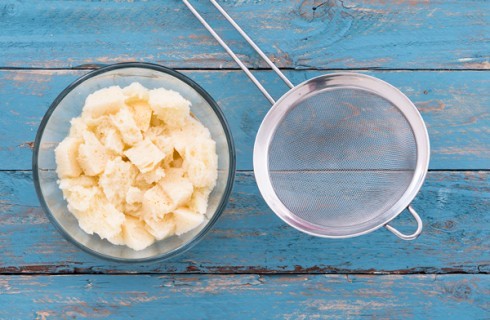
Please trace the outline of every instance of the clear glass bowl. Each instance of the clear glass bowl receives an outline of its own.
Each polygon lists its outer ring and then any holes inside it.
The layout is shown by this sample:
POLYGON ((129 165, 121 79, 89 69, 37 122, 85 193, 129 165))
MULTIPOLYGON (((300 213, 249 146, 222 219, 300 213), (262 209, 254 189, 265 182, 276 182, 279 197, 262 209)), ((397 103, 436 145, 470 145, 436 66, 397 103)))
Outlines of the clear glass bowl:
POLYGON ((80 248, 99 257, 126 262, 137 262, 170 258, 192 247, 206 234, 217 220, 226 206, 232 188, 235 172, 235 150, 230 130, 221 110, 209 94, 192 80, 176 71, 154 64, 134 62, 110 65, 88 73, 71 84, 55 99, 42 120, 36 137, 33 155, 33 171, 35 188, 42 207, 52 222, 65 237, 80 248), (210 131, 213 138, 216 142, 218 158, 218 178, 216 186, 210 195, 208 210, 206 214, 208 219, 197 228, 180 236, 174 236, 157 242, 142 251, 135 251, 125 246, 114 245, 95 234, 90 236, 79 227, 77 219, 68 211, 66 203, 58 186, 54 149, 68 135, 71 119, 80 115, 86 98, 90 94, 99 89, 113 85, 126 86, 135 81, 150 89, 162 87, 175 90, 192 103, 191 111, 210 131))

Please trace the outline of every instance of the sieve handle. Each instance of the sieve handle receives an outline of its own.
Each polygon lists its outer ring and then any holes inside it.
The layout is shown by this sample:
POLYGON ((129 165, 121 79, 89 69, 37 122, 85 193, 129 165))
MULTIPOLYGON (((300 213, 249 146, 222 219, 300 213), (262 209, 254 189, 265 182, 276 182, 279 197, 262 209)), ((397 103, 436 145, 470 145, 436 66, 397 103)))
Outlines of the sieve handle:
MULTIPOLYGON (((183 3, 188 7, 191 12, 211 34, 226 51, 234 60, 262 93, 273 105, 276 102, 264 87, 232 50, 215 31, 188 1, 189 0, 183 0, 183 3)), ((295 87, 255 43, 250 38, 226 12, 216 1, 210 0, 211 2, 232 25, 245 39, 254 49, 272 68, 290 88, 295 87)))
POLYGON ((406 235, 402 233, 393 227, 388 224, 385 225, 386 228, 394 234, 401 239, 406 240, 413 240, 415 239, 421 234, 423 226, 422 220, 415 210, 410 206, 406 207, 415 219, 417 223, 417 228, 415 232, 409 235, 406 235))
POLYGON ((217 9, 227 20, 240 34, 249 44, 262 58, 272 69, 285 83, 290 89, 294 88, 294 85, 290 81, 279 69, 267 56, 260 48, 248 35, 231 17, 217 2, 216 0, 209 0, 217 9))

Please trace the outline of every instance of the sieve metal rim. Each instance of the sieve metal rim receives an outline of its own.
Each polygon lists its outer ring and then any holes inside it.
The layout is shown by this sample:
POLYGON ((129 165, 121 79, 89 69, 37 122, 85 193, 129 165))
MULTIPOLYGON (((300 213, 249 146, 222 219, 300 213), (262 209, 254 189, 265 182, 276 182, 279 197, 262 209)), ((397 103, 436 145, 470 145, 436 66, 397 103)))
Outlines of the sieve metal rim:
POLYGON ((421 116, 413 103, 400 90, 388 83, 375 77, 357 73, 333 73, 309 79, 290 90, 275 103, 264 118, 259 128, 254 145, 253 160, 254 173, 260 193, 268 205, 278 217, 292 227, 300 231, 311 235, 328 238, 345 238, 359 236, 373 231, 386 225, 408 207, 419 191, 424 181, 428 168, 430 153, 430 147, 427 129, 421 116), (276 130, 283 117, 302 100, 309 95, 322 91, 328 88, 355 88, 374 93, 391 102, 403 115, 411 127, 415 138, 417 149, 417 161, 411 183, 400 199, 389 209, 375 218, 362 224, 339 228, 335 227, 329 228, 313 224, 298 217, 285 206, 275 192, 269 175, 269 146, 276 130))

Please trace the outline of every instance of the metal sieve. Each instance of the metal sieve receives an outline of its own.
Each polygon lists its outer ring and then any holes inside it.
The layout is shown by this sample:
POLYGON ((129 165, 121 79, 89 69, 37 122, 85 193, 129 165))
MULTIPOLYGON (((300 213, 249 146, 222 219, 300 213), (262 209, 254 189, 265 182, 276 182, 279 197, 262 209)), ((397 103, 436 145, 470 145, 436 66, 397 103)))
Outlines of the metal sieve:
POLYGON ((365 234, 383 226, 402 239, 407 240, 415 239, 422 232, 422 221, 410 204, 418 192, 425 179, 428 167, 430 150, 428 134, 422 118, 413 103, 400 91, 386 82, 366 75, 353 73, 337 73, 320 76, 294 86, 235 22, 215 0, 209 0, 283 80, 291 89, 276 102, 248 69, 187 0, 182 0, 190 10, 239 65, 264 95, 273 105, 263 120, 256 137, 253 158, 254 172, 260 192, 271 209, 283 220, 291 226, 303 232, 320 237, 343 238, 365 234), (387 224, 402 212, 406 207, 417 221, 417 230, 412 234, 406 235, 387 224))

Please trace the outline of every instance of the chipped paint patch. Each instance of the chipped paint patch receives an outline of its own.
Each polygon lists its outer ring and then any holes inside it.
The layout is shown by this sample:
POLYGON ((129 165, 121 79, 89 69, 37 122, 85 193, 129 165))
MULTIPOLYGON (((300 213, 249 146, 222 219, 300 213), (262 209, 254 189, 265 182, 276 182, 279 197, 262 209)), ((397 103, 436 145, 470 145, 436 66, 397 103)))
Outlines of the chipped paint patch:
POLYGON ((26 142, 19 145, 18 147, 23 148, 28 148, 32 150, 34 147, 34 141, 29 141, 31 142, 26 142))
POLYGON ((446 104, 443 101, 439 100, 428 100, 430 101, 420 102, 416 102, 415 104, 419 110, 421 112, 425 112, 442 111, 446 108, 446 104))
POLYGON ((36 311, 36 320, 48 320, 48 319, 52 314, 53 316, 53 312, 47 311, 36 311))

